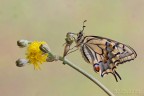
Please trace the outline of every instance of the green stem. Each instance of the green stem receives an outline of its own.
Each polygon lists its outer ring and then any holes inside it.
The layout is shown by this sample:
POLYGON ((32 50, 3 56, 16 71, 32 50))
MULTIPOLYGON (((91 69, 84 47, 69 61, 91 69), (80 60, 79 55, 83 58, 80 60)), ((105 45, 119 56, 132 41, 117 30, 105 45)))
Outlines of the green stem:
POLYGON ((111 96, 115 96, 112 92, 107 89, 104 85, 91 75, 89 74, 84 70, 74 64, 67 59, 64 59, 64 58, 60 56, 59 59, 61 61, 63 61, 63 63, 68 65, 82 74, 92 81, 102 89, 107 95, 111 96))

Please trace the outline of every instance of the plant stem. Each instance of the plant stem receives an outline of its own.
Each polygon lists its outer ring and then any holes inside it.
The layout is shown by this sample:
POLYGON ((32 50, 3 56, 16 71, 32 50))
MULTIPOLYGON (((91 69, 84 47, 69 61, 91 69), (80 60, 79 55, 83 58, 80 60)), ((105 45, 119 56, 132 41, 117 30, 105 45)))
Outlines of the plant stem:
POLYGON ((107 95, 111 96, 115 96, 112 92, 107 89, 104 85, 91 75, 89 74, 84 70, 74 64, 67 59, 64 59, 64 58, 60 56, 59 59, 61 61, 63 61, 63 63, 68 65, 76 70, 85 76, 92 81, 102 89, 107 95))
MULTIPOLYGON (((84 70, 74 64, 67 59, 66 59, 61 56, 56 56, 52 54, 49 50, 47 45, 43 44, 40 46, 40 50, 44 52, 44 53, 48 53, 49 55, 48 59, 50 59, 50 62, 55 60, 59 60, 63 62, 63 64, 67 64, 68 65, 82 74, 92 81, 102 89, 107 95, 112 96, 116 96, 114 94, 107 89, 104 85, 91 75, 89 74, 84 70)), ((48 61, 49 63, 49 60, 48 61)))

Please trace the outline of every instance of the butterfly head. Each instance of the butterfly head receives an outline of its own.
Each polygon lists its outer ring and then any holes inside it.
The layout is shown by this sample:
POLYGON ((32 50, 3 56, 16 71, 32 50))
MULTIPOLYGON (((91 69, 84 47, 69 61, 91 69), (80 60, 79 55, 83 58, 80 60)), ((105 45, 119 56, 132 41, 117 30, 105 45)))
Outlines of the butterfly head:
POLYGON ((81 39, 84 35, 83 31, 80 31, 77 35, 77 39, 81 39))

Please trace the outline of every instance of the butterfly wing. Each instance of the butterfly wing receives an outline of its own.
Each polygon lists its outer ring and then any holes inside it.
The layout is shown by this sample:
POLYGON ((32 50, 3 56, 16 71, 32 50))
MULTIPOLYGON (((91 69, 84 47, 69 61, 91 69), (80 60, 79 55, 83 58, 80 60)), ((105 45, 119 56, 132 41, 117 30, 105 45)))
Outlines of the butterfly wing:
POLYGON ((125 62, 135 59, 137 55, 135 51, 129 46, 116 41, 110 39, 97 36, 86 36, 83 41, 83 43, 80 48, 81 50, 82 55, 84 58, 86 62, 93 64, 94 68, 94 69, 96 72, 100 72, 100 75, 103 77, 105 74, 112 73, 116 79, 117 82, 117 80, 116 76, 118 76, 121 80, 121 78, 117 72, 115 70, 116 66, 125 62))

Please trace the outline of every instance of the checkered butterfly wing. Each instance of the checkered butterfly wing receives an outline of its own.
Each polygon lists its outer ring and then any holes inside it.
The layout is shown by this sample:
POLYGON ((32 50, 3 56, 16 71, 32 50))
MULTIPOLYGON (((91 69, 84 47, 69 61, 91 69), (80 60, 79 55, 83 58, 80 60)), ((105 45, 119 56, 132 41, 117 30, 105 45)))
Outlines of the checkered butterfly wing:
POLYGON ((120 75, 115 71, 115 69, 118 65, 128 61, 130 61, 136 58, 137 55, 135 51, 129 46, 116 41, 110 39, 97 36, 87 36, 83 38, 83 43, 80 48, 82 55, 86 62, 93 64, 94 69, 96 72, 100 72, 100 74, 102 77, 106 74, 111 73, 113 74, 117 82, 117 76, 121 79, 120 75))

